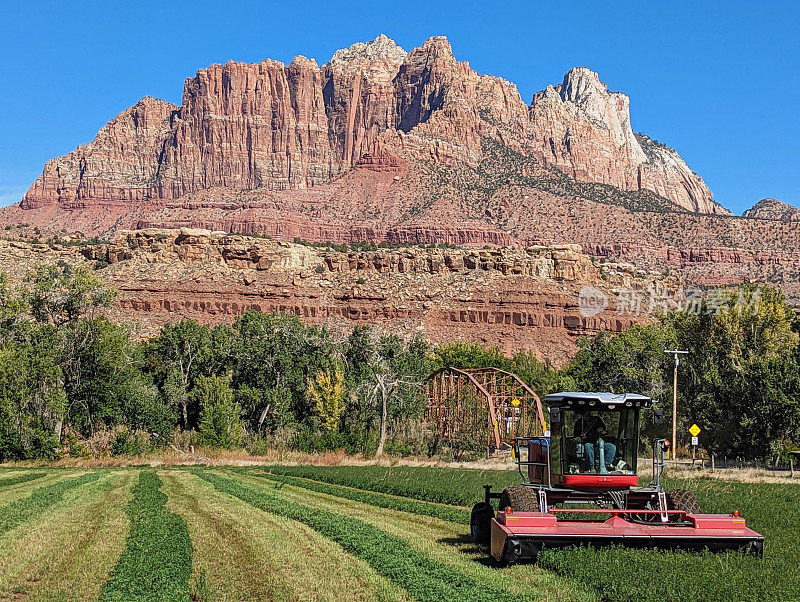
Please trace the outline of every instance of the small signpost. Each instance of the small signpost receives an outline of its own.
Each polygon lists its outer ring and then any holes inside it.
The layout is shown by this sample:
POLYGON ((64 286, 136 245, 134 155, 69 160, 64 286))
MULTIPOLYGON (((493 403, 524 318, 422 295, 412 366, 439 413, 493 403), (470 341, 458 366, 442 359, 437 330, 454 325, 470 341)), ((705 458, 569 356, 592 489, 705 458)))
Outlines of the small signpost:
MULTIPOLYGON (((692 465, 694 466, 695 461, 696 457, 696 452, 699 441, 698 436, 702 429, 698 425, 693 423, 691 427, 688 430, 691 436, 692 454, 692 465)), ((701 464, 702 467, 702 461, 701 464)))

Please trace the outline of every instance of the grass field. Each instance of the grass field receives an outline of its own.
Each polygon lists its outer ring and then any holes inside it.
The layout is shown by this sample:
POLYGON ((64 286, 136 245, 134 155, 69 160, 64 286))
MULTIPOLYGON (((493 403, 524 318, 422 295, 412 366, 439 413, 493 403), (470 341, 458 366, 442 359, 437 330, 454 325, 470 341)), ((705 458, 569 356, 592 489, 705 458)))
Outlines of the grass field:
POLYGON ((519 482, 517 472, 417 467, 338 466, 330 467, 272 467, 254 468, 195 467, 189 468, 60 469, 0 470, 0 600, 488 600, 800 600, 800 485, 751 484, 708 479, 669 482, 696 491, 705 511, 740 510, 750 525, 768 538, 764 558, 618 549, 575 549, 544 552, 537 563, 494 569, 467 538, 469 508, 481 496, 483 483, 499 487, 519 482))

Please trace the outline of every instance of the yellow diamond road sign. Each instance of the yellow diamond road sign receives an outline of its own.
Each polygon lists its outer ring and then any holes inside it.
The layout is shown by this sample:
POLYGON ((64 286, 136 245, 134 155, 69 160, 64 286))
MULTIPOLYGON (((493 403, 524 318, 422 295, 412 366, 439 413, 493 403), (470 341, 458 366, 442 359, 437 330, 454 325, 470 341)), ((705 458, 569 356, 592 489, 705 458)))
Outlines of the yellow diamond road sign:
POLYGON ((694 424, 688 429, 690 431, 689 432, 693 437, 697 437, 701 431, 701 429, 698 425, 694 424))

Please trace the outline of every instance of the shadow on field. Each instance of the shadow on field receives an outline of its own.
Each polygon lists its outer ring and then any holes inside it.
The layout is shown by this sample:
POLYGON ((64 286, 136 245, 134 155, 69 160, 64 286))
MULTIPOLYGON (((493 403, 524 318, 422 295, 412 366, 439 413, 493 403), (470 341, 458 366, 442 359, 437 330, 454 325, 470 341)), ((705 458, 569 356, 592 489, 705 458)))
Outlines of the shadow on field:
POLYGON ((463 554, 472 558, 475 563, 495 568, 496 564, 488 554, 488 548, 477 544, 473 541, 470 534, 463 534, 456 537, 447 537, 438 539, 437 543, 444 545, 455 546, 463 554))
POLYGON ((447 537, 438 539, 437 542, 441 544, 457 546, 463 546, 468 545, 473 548, 477 549, 470 535, 468 534, 463 534, 456 537, 447 537))

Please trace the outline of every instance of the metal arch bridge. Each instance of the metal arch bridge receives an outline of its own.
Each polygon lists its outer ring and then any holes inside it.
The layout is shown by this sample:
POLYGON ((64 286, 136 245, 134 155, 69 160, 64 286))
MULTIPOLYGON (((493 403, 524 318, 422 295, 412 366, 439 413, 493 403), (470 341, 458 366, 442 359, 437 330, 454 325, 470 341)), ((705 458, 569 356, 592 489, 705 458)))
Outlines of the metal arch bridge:
MULTIPOLYGON (((424 416, 429 428, 437 430, 444 440, 449 441, 456 435, 462 433, 473 424, 477 425, 484 421, 483 417, 467 415, 472 411, 464 402, 464 394, 474 394, 486 404, 485 423, 488 449, 498 451, 515 437, 543 435, 547 428, 542 403, 538 395, 514 373, 492 367, 475 369, 461 369, 449 367, 440 369, 430 375, 424 386, 427 402, 424 416)), ((481 435, 473 429, 473 435, 481 435)))

